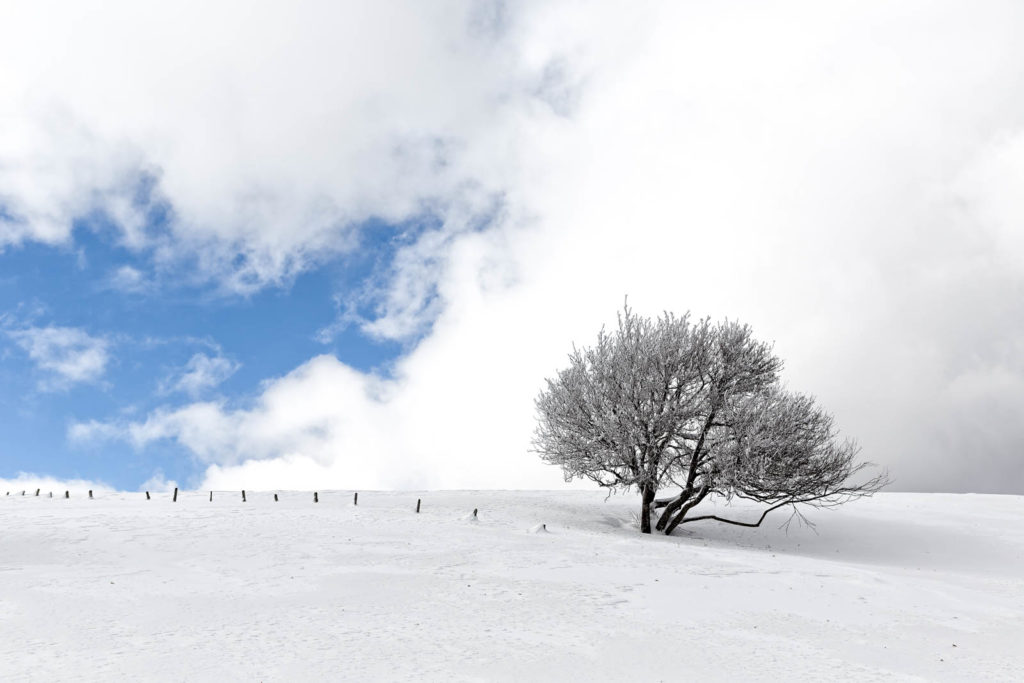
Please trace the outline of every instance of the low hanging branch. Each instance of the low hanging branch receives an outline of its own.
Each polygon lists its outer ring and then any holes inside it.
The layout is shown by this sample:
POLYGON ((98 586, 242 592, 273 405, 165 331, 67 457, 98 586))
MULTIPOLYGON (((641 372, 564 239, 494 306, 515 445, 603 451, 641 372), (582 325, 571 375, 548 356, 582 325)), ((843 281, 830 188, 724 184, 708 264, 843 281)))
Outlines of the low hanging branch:
POLYGON ((682 523, 709 520, 749 527, 758 527, 770 512, 788 506, 829 507, 877 492, 889 482, 886 473, 856 483, 867 463, 856 462, 858 447, 851 441, 840 442, 831 415, 817 406, 812 398, 783 390, 780 374, 783 364, 768 345, 755 340, 749 327, 730 320, 714 324, 666 314, 656 320, 639 317, 626 305, 613 332, 600 331, 595 347, 572 350, 568 367, 549 380, 536 400, 538 420, 533 449, 547 462, 561 466, 567 480, 583 477, 609 489, 636 489, 641 495, 640 531, 650 534, 653 511, 661 510, 654 528, 669 535, 682 523), (710 496, 751 500, 766 506, 757 522, 736 521, 714 514, 687 516, 710 496), (674 487, 679 493, 658 499, 657 491, 674 487))
POLYGON ((788 506, 793 506, 794 512, 799 514, 795 506, 801 504, 813 507, 826 508, 834 507, 853 499, 870 495, 889 482, 885 474, 878 475, 868 482, 854 487, 847 487, 834 491, 823 491, 822 493, 804 498, 789 498, 776 503, 765 509, 755 522, 745 522, 721 517, 717 515, 704 515, 680 520, 680 523, 688 523, 706 520, 713 520, 732 525, 753 528, 759 527, 770 512, 788 506))

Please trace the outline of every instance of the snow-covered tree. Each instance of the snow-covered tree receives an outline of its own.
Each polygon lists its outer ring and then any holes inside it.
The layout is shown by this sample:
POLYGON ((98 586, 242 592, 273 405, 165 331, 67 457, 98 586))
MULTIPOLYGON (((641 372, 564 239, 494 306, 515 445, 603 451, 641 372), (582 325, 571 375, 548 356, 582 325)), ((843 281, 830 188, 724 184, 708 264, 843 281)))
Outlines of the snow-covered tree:
POLYGON ((610 489, 637 489, 641 495, 640 531, 650 533, 653 510, 662 509, 655 528, 669 534, 682 523, 709 519, 756 528, 773 509, 800 504, 830 506, 874 493, 888 482, 885 473, 864 480, 859 475, 868 464, 855 461, 858 450, 853 441, 839 441, 831 415, 817 407, 812 398, 783 391, 779 375, 782 365, 769 346, 754 339, 748 326, 730 321, 713 324, 667 313, 655 320, 637 316, 626 305, 614 332, 600 331, 595 347, 572 350, 568 367, 549 380, 535 402, 539 417, 533 448, 547 462, 561 466, 567 480, 584 477, 610 489), (715 515, 687 516, 710 494, 752 500, 766 504, 760 519, 751 522, 735 521, 715 515), (670 487, 680 492, 659 500, 656 493, 670 487))

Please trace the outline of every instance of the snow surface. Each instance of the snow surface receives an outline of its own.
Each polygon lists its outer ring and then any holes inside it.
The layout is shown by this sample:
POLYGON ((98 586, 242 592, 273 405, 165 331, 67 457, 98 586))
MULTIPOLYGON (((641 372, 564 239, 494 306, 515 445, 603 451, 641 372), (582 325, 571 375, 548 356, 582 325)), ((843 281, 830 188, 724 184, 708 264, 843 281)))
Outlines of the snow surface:
POLYGON ((641 537, 633 526, 636 498, 592 492, 362 492, 354 508, 351 492, 296 493, 247 492, 248 503, 236 492, 182 492, 175 504, 169 494, 104 493, 89 501, 83 491, 21 496, 19 491, 0 500, 0 680, 296 680, 313 676, 329 680, 836 680, 841 679, 1024 680, 1024 496, 890 494, 809 515, 818 528, 779 529, 784 513, 758 531, 705 522, 683 527, 677 537, 641 537), (544 523, 549 533, 527 533, 544 523))

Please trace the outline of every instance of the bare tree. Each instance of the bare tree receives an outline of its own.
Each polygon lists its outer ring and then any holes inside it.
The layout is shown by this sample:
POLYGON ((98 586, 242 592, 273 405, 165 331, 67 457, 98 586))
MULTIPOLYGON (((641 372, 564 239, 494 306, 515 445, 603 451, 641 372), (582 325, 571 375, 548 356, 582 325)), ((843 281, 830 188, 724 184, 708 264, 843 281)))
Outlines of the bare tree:
POLYGON ((884 473, 864 481, 853 481, 868 464, 855 462, 858 449, 852 441, 839 441, 831 416, 816 406, 812 398, 782 390, 779 375, 782 365, 769 346, 754 339, 748 326, 729 321, 713 325, 707 319, 696 322, 667 313, 654 321, 634 315, 627 305, 619 316, 616 332, 600 331, 595 347, 572 350, 567 368, 548 381, 536 401, 539 419, 533 448, 547 462, 561 466, 567 480, 584 477, 610 489, 637 489, 641 495, 640 531, 650 534, 652 510, 662 509, 655 528, 669 534, 682 523, 709 519, 756 528, 773 509, 800 504, 824 507, 874 493, 889 481, 884 473), (758 521, 744 522, 713 515, 687 516, 710 495, 753 500, 767 505, 758 521), (658 501, 657 492, 667 487, 678 488, 678 493, 658 501))

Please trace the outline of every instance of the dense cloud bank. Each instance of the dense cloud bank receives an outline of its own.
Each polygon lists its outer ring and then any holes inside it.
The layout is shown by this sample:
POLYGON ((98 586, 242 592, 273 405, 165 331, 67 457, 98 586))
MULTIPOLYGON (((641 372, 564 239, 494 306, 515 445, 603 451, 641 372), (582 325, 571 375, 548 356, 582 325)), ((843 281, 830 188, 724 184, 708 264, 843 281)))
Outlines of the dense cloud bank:
POLYGON ((1016 189, 1024 185, 1024 10, 1016 3, 815 3, 700 5, 673 3, 452 3, 375 5, 324 3, 154 6, 21 8, 0 25, 0 244, 69 242, 75 216, 102 211, 114 225, 109 237, 144 255, 155 279, 183 272, 230 293, 275 286, 361 244, 369 217, 396 223, 432 217, 363 293, 364 314, 340 318, 372 336, 411 342, 387 378, 358 372, 331 357, 315 357, 282 378, 270 378, 250 402, 175 403, 140 419, 71 425, 71 439, 176 440, 208 467, 208 485, 291 486, 555 486, 561 479, 527 452, 534 395, 574 342, 587 344, 627 295, 639 312, 681 311, 746 320, 788 361, 786 376, 794 389, 814 393, 864 449, 864 456, 891 469, 897 489, 1021 492, 1024 390, 1024 208, 1016 189))

